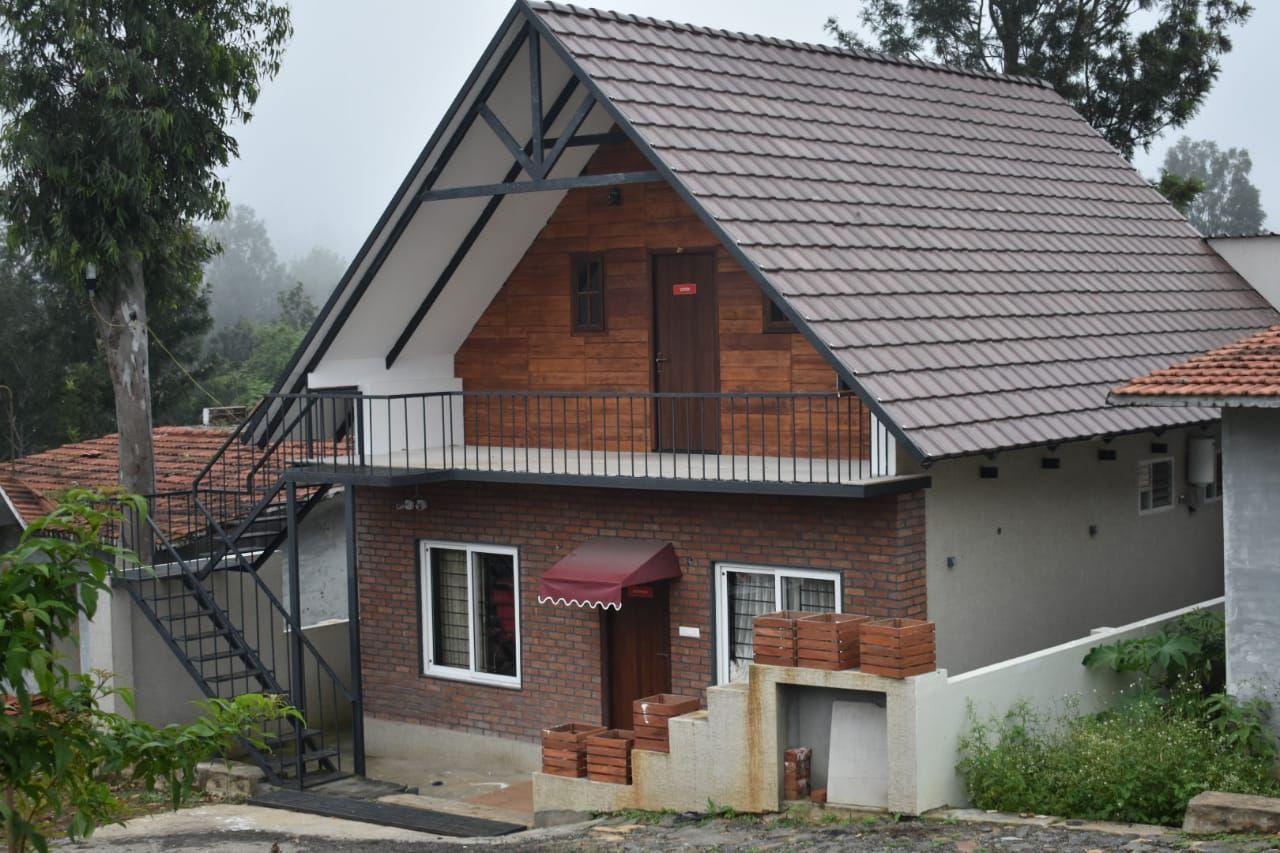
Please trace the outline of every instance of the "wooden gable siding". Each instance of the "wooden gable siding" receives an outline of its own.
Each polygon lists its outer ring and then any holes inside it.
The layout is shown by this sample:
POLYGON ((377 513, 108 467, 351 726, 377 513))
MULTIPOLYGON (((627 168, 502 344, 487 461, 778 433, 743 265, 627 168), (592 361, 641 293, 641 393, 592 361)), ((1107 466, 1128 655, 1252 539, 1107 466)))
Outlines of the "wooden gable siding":
MULTIPOLYGON (((607 189, 579 189, 567 194, 455 355, 455 371, 467 391, 557 392, 649 392, 653 390, 653 300, 650 255, 678 250, 715 252, 720 392, 815 393, 833 398, 790 402, 753 401, 751 414, 724 404, 707 416, 720 418, 723 452, 848 456, 851 435, 856 446, 867 446, 866 415, 852 394, 835 400, 836 374, 801 333, 765 332, 764 294, 669 185, 656 183, 622 186, 622 204, 609 206, 607 189), (571 256, 576 253, 602 253, 605 271, 605 332, 573 332, 571 313, 571 256), (748 430, 755 435, 744 445, 748 430)), ((652 450, 652 403, 644 400, 575 402, 552 413, 553 402, 517 397, 471 402, 468 407, 468 443, 564 447, 572 442, 569 431, 596 450, 652 450)), ((587 174, 651 169, 645 157, 628 142, 601 147, 587 166, 587 174)))

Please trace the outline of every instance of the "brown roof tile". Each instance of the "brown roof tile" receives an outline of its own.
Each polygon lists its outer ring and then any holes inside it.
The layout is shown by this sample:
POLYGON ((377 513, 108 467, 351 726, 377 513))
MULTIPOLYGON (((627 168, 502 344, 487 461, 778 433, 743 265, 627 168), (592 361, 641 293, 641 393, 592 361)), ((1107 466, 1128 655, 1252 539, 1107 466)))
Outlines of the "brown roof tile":
MULTIPOLYGON (((118 435, 113 434, 85 441, 65 445, 0 465, 0 487, 18 512, 24 525, 34 518, 51 510, 62 492, 75 487, 96 488, 112 486, 119 482, 118 435)), ((153 432, 157 493, 189 490, 198 473, 216 454, 230 435, 230 430, 222 428, 188 427, 158 427, 153 432)))
POLYGON ((1249 400, 1266 401, 1280 401, 1280 324, 1167 368, 1156 370, 1115 389, 1111 395, 1116 402, 1139 402, 1153 404, 1164 402, 1194 402, 1209 399, 1221 404, 1237 402, 1248 405, 1249 400))
POLYGON ((571 55, 724 232, 927 457, 936 458, 1170 426, 1217 417, 1214 408, 1117 409, 1105 404, 1109 387, 1276 322, 1277 315, 1148 183, 1048 86, 1036 81, 554 4, 533 6, 571 55))

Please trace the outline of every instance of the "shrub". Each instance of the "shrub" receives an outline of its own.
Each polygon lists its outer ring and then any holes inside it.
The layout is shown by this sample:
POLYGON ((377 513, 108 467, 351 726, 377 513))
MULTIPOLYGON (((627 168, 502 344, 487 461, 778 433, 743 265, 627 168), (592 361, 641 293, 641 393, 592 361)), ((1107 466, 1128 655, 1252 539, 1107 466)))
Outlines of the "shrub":
POLYGON ((1120 640, 1092 648, 1082 661, 1085 666, 1141 674, 1143 687, 1168 691, 1192 687, 1205 695, 1222 692, 1225 680, 1225 627, 1223 617, 1214 611, 1196 609, 1184 614, 1166 624, 1159 632, 1145 636, 1120 640))
POLYGON ((1206 789, 1271 796, 1280 793, 1280 785, 1272 776, 1274 751, 1256 752, 1241 744, 1258 729, 1249 709, 1238 706, 1229 714, 1211 715, 1199 697, 1165 698, 1147 692, 1115 711, 1077 718, 1069 707, 1054 715, 1042 715, 1023 702, 1002 718, 980 719, 970 710, 970 730, 960 743, 961 759, 958 769, 965 775, 971 801, 978 807, 1013 812, 1031 812, 1076 818, 1180 825, 1188 800, 1206 789), (1236 725, 1223 727, 1217 723, 1224 718, 1236 719, 1236 725))

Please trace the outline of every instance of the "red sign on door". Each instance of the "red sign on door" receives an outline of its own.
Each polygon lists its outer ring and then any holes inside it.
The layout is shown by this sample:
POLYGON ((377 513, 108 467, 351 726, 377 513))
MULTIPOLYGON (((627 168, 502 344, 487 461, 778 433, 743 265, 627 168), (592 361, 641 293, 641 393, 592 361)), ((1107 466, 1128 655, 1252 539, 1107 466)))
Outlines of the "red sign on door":
POLYGON ((697 283, 678 283, 672 285, 672 290, 673 296, 689 296, 696 295, 697 291, 697 283))
POLYGON ((626 588, 627 597, 639 599, 652 599, 654 596, 654 589, 650 586, 633 586, 626 588))

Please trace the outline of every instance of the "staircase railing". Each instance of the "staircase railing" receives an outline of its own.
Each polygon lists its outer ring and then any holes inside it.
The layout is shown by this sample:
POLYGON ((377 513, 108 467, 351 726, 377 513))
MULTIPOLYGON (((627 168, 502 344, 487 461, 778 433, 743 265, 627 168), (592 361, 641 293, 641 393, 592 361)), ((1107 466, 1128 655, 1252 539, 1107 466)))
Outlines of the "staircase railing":
POLYGON ((135 541, 152 540, 155 566, 130 572, 129 592, 206 696, 228 698, 248 692, 282 693, 303 713, 306 723, 281 722, 270 741, 282 752, 270 758, 250 749, 249 754, 276 784, 290 777, 300 786, 339 773, 353 750, 358 772, 363 771, 361 749, 355 742, 355 722, 362 710, 360 701, 301 629, 300 614, 291 612, 257 572, 216 517, 192 492, 154 495, 144 529, 134 530, 135 541), (209 553, 220 555, 207 567, 209 553), (211 568, 238 569, 230 571, 207 571, 211 568))

